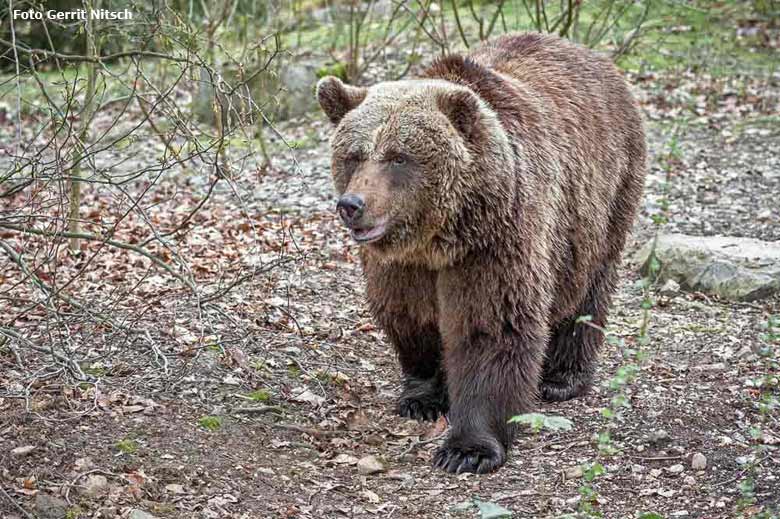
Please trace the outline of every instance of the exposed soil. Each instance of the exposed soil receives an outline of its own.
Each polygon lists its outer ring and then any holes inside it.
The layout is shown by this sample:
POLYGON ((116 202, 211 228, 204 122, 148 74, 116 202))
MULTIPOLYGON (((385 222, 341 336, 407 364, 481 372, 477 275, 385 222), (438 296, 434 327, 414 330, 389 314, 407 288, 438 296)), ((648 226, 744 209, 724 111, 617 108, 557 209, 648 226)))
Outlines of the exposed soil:
MULTIPOLYGON (((607 384, 626 360, 619 347, 605 344, 596 386, 588 396, 558 405, 540 405, 540 412, 567 417, 575 424, 571 431, 519 434, 506 467, 492 475, 451 475, 433 470, 429 463, 445 424, 419 424, 393 415, 400 379, 393 352, 366 312, 356 249, 333 216, 324 124, 305 123, 306 131, 317 130, 314 146, 297 154, 301 169, 282 161, 252 185, 245 180, 242 207, 267 237, 290 236, 284 247, 295 259, 234 289, 200 321, 192 301, 175 290, 152 306, 145 322, 158 323, 153 332, 168 363, 168 375, 158 354, 124 337, 100 367, 98 384, 77 384, 64 377, 38 378, 21 399, 26 382, 8 351, 0 356, 0 482, 9 496, 0 495, 0 516, 14 518, 47 511, 40 495, 53 495, 70 502, 72 517, 120 517, 138 507, 158 517, 479 517, 473 498, 513 510, 514 517, 557 517, 580 509, 580 465, 600 461, 607 471, 589 484, 598 495, 591 508, 609 518, 630 518, 651 510, 667 517, 716 518, 745 517, 780 506, 780 425, 776 408, 763 416, 758 409, 760 392, 751 381, 767 373, 767 362, 757 354, 767 342, 761 336, 769 316, 780 313, 780 297, 751 304, 724 303, 698 294, 659 295, 652 311, 647 356, 635 381, 624 390, 630 403, 617 418, 606 420, 600 412, 616 394, 607 384), (219 345, 189 338, 174 326, 203 321, 211 323, 219 345), (367 455, 377 456, 386 469, 374 475, 360 475, 355 462, 367 455), (599 456, 595 435, 608 428, 618 455, 599 456), (706 469, 694 470, 690 463, 695 452, 706 456, 706 469), (221 424, 210 432, 200 419, 219 416, 221 424), (752 495, 739 485, 750 477, 755 482, 752 495), (25 455, 12 455, 12 448, 35 446, 25 455)), ((670 229, 692 234, 725 234, 780 240, 780 132, 777 127, 754 126, 728 137, 719 129, 696 127, 683 132, 670 188, 670 229)), ((231 190, 218 191, 213 211, 192 234, 206 243, 186 249, 194 257, 217 258, 241 239, 231 190)), ((635 348, 643 295, 635 265, 625 263, 609 326, 635 348)), ((650 125, 653 164, 643 209, 627 257, 654 233, 649 214, 656 213, 665 175, 657 163, 666 153, 668 134, 659 123, 650 125)), ((285 132, 291 139, 305 130, 292 124, 285 132)))

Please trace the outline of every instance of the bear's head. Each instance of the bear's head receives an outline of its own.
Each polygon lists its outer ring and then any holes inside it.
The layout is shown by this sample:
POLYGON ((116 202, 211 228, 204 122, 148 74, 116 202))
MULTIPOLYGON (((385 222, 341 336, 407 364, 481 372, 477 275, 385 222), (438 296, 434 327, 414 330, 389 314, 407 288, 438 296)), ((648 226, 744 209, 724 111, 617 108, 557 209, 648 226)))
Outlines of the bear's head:
POLYGON ((322 109, 336 128, 331 140, 333 180, 339 197, 337 211, 354 239, 371 253, 389 259, 439 266, 449 263, 477 238, 464 239, 463 232, 486 231, 485 225, 475 225, 475 220, 486 219, 486 214, 506 203, 511 186, 511 150, 508 139, 494 112, 469 88, 441 80, 409 80, 380 83, 367 88, 347 85, 334 77, 324 77, 317 84, 317 96, 322 109))

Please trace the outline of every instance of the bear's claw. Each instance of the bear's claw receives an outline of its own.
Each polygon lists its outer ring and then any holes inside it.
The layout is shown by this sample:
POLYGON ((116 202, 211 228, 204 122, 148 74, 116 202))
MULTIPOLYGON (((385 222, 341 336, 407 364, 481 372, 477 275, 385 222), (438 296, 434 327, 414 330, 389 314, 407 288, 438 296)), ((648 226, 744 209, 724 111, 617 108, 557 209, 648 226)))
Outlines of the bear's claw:
POLYGON ((592 379, 592 375, 588 373, 583 373, 575 375, 567 373, 555 375, 545 375, 539 386, 539 393, 542 400, 549 402, 557 402, 564 401, 584 395, 589 391, 592 379))
POLYGON ((433 459, 433 466, 451 473, 457 474, 467 472, 481 474, 493 472, 506 462, 506 450, 497 444, 463 446, 456 446, 449 440, 435 452, 433 459))
POLYGON ((427 402, 413 398, 406 398, 402 397, 398 403, 398 414, 403 417, 409 418, 421 421, 436 421, 440 415, 444 414, 444 410, 439 407, 436 403, 427 402))
POLYGON ((400 416, 423 421, 427 420, 434 421, 441 415, 445 414, 448 409, 446 390, 440 378, 436 377, 424 379, 410 377, 405 380, 403 392, 398 401, 397 411, 400 416))

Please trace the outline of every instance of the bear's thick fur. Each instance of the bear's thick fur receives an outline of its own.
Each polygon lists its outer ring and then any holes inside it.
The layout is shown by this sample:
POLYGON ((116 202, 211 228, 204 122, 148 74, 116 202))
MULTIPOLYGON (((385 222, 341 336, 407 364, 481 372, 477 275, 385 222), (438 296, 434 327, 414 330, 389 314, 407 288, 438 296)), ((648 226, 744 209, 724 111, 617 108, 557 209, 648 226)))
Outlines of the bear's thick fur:
POLYGON ((619 261, 640 198, 645 174, 646 150, 641 117, 626 85, 610 61, 565 40, 535 33, 498 37, 467 53, 437 59, 419 79, 380 83, 369 88, 351 87, 332 77, 321 79, 316 90, 321 106, 336 127, 332 140, 332 172, 340 200, 337 209, 361 247, 370 310, 397 350, 405 385, 397 408, 402 416, 428 420, 446 412, 451 427, 448 438, 434 456, 435 465, 451 472, 489 472, 503 464, 514 434, 508 418, 531 409, 538 398, 561 401, 583 394, 591 383, 594 361, 604 336, 596 328, 576 321, 579 316, 590 315, 593 324, 604 328, 619 261))

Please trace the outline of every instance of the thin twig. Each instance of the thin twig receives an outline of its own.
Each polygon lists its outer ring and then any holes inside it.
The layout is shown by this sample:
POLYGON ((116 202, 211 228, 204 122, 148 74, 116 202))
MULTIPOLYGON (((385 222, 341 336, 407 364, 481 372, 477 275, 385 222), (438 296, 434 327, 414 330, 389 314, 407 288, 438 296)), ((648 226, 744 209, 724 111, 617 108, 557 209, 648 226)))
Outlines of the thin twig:
POLYGON ((34 516, 29 513, 16 502, 6 491, 2 485, 0 485, 0 491, 13 506, 27 518, 34 519, 34 516))

